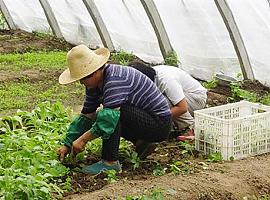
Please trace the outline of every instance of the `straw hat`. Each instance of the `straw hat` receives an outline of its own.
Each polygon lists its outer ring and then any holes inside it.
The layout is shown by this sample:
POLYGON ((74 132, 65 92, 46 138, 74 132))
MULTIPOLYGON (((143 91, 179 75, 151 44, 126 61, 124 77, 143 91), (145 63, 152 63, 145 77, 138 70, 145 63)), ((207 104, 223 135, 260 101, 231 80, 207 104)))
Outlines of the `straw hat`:
POLYGON ((67 57, 68 69, 65 70, 59 77, 59 83, 62 84, 67 84, 81 79, 91 74, 97 70, 101 67, 108 61, 110 54, 109 50, 106 48, 100 48, 96 50, 93 51, 86 46, 84 45, 79 45, 75 47, 74 47, 67 53, 67 57))

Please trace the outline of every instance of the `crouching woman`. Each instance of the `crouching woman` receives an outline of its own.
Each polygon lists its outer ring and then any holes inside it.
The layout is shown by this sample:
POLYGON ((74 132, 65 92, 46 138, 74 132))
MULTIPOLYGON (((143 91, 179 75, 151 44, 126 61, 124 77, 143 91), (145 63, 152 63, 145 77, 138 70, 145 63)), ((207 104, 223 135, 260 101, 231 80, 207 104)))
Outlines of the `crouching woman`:
POLYGON ((69 151, 74 155, 82 151, 88 142, 98 137, 102 137, 102 154, 101 161, 85 167, 82 171, 92 174, 97 174, 103 171, 113 169, 119 171, 121 170, 121 166, 118 160, 118 154, 120 139, 122 137, 132 142, 139 156, 143 158, 150 154, 153 149, 153 143, 160 142, 164 140, 168 137, 171 125, 171 114, 169 106, 165 98, 160 92, 153 82, 146 76, 137 70, 129 67, 117 65, 107 64, 110 54, 109 50, 105 48, 100 48, 94 51, 90 50, 86 45, 80 45, 71 49, 67 55, 68 69, 63 72, 59 78, 60 84, 66 84, 78 81, 85 86, 86 90, 84 105, 81 114, 76 120, 72 122, 64 141, 64 145, 57 151, 62 160, 69 151), (104 105, 102 110, 97 110, 100 104, 104 105))

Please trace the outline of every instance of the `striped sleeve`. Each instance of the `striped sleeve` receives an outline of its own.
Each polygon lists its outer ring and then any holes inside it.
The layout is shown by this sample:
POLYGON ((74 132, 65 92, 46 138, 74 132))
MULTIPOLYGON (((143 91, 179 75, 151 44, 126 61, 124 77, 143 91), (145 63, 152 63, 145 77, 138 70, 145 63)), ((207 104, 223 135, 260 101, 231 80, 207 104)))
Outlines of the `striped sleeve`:
POLYGON ((86 88, 86 92, 85 97, 83 108, 81 112, 81 113, 86 114, 90 113, 95 112, 98 106, 100 105, 99 96, 98 92, 96 88, 86 88))

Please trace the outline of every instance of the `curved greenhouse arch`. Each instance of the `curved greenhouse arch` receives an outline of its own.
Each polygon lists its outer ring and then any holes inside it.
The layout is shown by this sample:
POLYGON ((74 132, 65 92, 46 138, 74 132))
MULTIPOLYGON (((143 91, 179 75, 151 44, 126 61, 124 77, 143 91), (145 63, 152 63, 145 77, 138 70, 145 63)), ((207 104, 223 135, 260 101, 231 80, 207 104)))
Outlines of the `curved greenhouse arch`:
POLYGON ((119 50, 130 52, 149 62, 161 62, 171 51, 175 50, 182 63, 182 68, 194 76, 201 79, 211 79, 214 73, 221 72, 234 77, 236 73, 242 72, 244 79, 258 80, 270 86, 270 80, 264 75, 269 72, 270 61, 269 49, 260 49, 264 56, 255 51, 256 45, 263 45, 263 48, 267 48, 266 43, 270 41, 270 25, 257 27, 266 34, 257 40, 265 42, 258 44, 252 43, 250 38, 255 38, 249 32, 243 31, 255 24, 243 24, 242 15, 253 14, 254 21, 262 21, 262 23, 269 23, 270 16, 269 1, 260 0, 255 3, 250 0, 246 1, 242 0, 235 2, 231 0, 223 0, 207 1, 203 4, 194 0, 186 1, 173 0, 166 2, 159 0, 132 0, 128 1, 112 0, 99 1, 95 0, 84 0, 76 2, 60 0, 56 2, 52 0, 25 0, 26 6, 17 7, 22 3, 18 0, 0 0, 0 8, 10 29, 22 29, 28 31, 52 31, 58 38, 64 38, 69 42, 76 44, 85 43, 92 47, 103 45, 112 51, 119 50), (245 6, 240 13, 238 8, 240 4, 245 6), (248 11, 254 9, 256 12, 248 11), (37 23, 31 22, 40 21, 37 23))

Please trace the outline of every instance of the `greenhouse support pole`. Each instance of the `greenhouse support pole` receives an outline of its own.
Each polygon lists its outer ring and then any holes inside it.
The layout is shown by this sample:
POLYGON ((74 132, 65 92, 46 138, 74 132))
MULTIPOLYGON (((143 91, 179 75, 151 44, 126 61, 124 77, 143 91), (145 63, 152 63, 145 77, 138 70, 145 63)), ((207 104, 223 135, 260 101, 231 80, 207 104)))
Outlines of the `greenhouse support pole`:
POLYGON ((140 0, 153 27, 158 40, 159 46, 164 59, 166 58, 169 53, 173 51, 173 49, 166 31, 163 23, 160 16, 156 6, 153 0, 140 0))
POLYGON ((5 21, 6 21, 9 28, 9 29, 14 30, 16 30, 16 27, 14 22, 9 11, 8 10, 4 2, 4 0, 0 0, 0 9, 5 19, 5 21))
POLYGON ((215 0, 216 5, 221 15, 229 33, 240 64, 244 80, 248 79, 253 80, 255 79, 253 71, 248 54, 246 48, 239 30, 235 20, 232 12, 226 0, 215 0))
POLYGON ((60 38, 64 38, 59 25, 54 14, 52 9, 48 1, 46 0, 39 0, 40 3, 43 9, 46 16, 47 20, 49 24, 52 29, 53 34, 57 37, 60 38))
POLYGON ((95 25, 100 36, 102 42, 104 46, 110 50, 111 52, 116 50, 115 49, 113 43, 107 28, 104 22, 98 9, 93 0, 83 0, 83 2, 85 5, 95 25))

